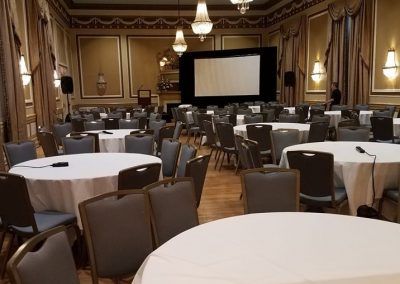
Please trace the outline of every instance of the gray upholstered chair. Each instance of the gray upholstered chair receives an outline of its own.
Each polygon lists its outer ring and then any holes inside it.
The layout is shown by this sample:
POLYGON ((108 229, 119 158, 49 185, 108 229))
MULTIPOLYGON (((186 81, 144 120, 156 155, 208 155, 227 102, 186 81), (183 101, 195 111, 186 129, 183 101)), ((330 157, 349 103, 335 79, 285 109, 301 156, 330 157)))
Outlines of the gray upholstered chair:
POLYGON ((187 113, 183 113, 183 117, 185 126, 187 131, 187 139, 186 143, 189 143, 190 141, 191 136, 193 133, 194 139, 194 144, 196 141, 198 135, 200 138, 200 128, 195 122, 191 123, 188 118, 187 113))
POLYGON ((273 122, 275 119, 275 110, 273 109, 265 109, 259 114, 263 116, 263 122, 273 122))
POLYGON ((311 122, 328 122, 330 125, 331 117, 331 116, 323 114, 314 114, 311 119, 311 122))
POLYGON ((104 118, 103 120, 105 124, 105 129, 107 130, 118 129, 119 127, 119 119, 121 118, 115 118, 107 117, 109 118, 104 118))
POLYGON ((180 138, 183 127, 183 123, 181 121, 177 121, 175 125, 173 136, 172 138, 174 139, 178 139, 180 138))
POLYGON ((149 112, 149 121, 160 120, 161 120, 161 115, 158 113, 151 112, 150 114, 149 112))
POLYGON ((396 111, 396 106, 394 105, 388 105, 386 106, 385 106, 384 110, 388 110, 390 113, 390 117, 394 118, 393 117, 396 111))
POLYGON ((274 130, 270 131, 271 139, 271 153, 272 159, 274 164, 279 164, 281 157, 283 149, 289 146, 300 144, 300 135, 299 130, 295 129, 276 129, 278 130, 274 130))
POLYGON ((259 114, 247 114, 249 115, 244 115, 244 124, 248 124, 261 123, 263 122, 263 116, 259 114))
POLYGON ((180 150, 181 144, 178 140, 170 139, 164 139, 162 142, 161 154, 160 157, 162 161, 162 168, 163 176, 166 177, 174 177, 176 172, 178 158, 180 150))
POLYGON ((206 155, 202 156, 199 156, 190 160, 186 163, 185 177, 190 177, 193 179, 195 192, 196 200, 197 207, 199 207, 203 190, 205 180, 207 172, 209 162, 211 155, 206 155))
MULTIPOLYGON (((238 162, 235 170, 235 174, 237 174, 239 167, 241 166, 242 169, 249 169, 249 167, 246 154, 243 149, 242 144, 243 143, 245 138, 243 136, 236 134, 235 135, 235 145, 238 152, 238 162)), ((216 164, 215 167, 216 169, 216 164)))
POLYGON ((318 142, 324 142, 328 134, 329 124, 328 122, 312 122, 310 125, 310 126, 307 143, 308 142, 309 143, 318 142))
POLYGON ((345 105, 332 105, 331 108, 332 111, 346 110, 349 109, 349 106, 345 105))
POLYGON ((97 121, 91 120, 93 121, 85 121, 84 124, 86 131, 103 130, 105 130, 105 122, 103 121, 97 121))
POLYGON ((85 121, 89 122, 87 121, 94 121, 94 115, 90 113, 85 113, 87 114, 83 114, 82 116, 85 120, 85 121))
POLYGON ((86 136, 75 136, 67 137, 63 138, 63 145, 64 153, 65 155, 72 154, 90 153, 94 153, 95 151, 95 138, 92 136, 88 135, 86 136))
POLYGON ((107 118, 115 119, 117 120, 123 118, 123 116, 122 112, 118 111, 114 111, 109 113, 108 112, 107 118))
POLYGON ((279 117, 279 122, 292 123, 299 123, 300 121, 300 116, 297 114, 280 114, 279 117))
POLYGON ((373 113, 373 117, 387 117, 392 118, 391 113, 391 111, 389 110, 383 109, 385 110, 374 110, 373 113))
POLYGON ((164 120, 152 120, 150 121, 149 122, 149 129, 155 130, 154 131, 154 135, 155 141, 158 141, 159 133, 160 129, 166 125, 166 121, 164 120))
POLYGON ((272 126, 267 124, 254 124, 252 125, 248 125, 246 126, 247 136, 248 139, 258 142, 258 144, 262 158, 270 159, 271 157, 271 144, 270 131, 272 130, 272 126))
POLYGON ((65 228, 60 226, 41 233, 31 238, 22 245, 18 249, 10 259, 7 266, 8 274, 12 283, 21 284, 27 283, 36 284, 56 283, 61 284, 79 284, 79 281, 71 249, 65 228))
POLYGON ((85 119, 81 117, 76 117, 78 118, 73 118, 71 119, 71 123, 72 131, 75 132, 81 132, 85 131, 85 129, 84 122, 86 121, 85 119))
POLYGON ((82 220, 84 234, 89 254, 91 266, 92 282, 97 284, 99 277, 105 278, 118 279, 134 275, 147 256, 152 252, 153 248, 148 202, 145 193, 139 190, 120 190, 113 192, 104 194, 84 201, 79 204, 79 209, 82 220))
POLYGON ((147 112, 142 112, 136 111, 133 113, 133 117, 136 118, 145 117, 147 120, 147 112))
POLYGON ((309 105, 296 105, 295 108, 295 114, 299 115, 299 122, 301 123, 305 123, 307 121, 309 113, 309 105))
POLYGON ((245 214, 253 213, 276 212, 292 212, 299 211, 300 171, 292 169, 270 168, 257 168, 244 171, 241 172, 241 180, 244 204, 244 208, 245 214))
POLYGON ((373 116, 370 118, 373 137, 373 140, 377 142, 397 143, 400 141, 394 137, 393 122, 393 118, 391 117, 377 116, 373 116))
POLYGON ((125 169, 120 171, 118 177, 118 190, 133 189, 141 189, 146 186, 150 184, 158 181, 160 177, 161 168, 161 164, 157 163, 151 163, 125 169))
MULTIPOLYGON (((219 170, 221 170, 222 166, 225 156, 226 153, 228 161, 229 164, 231 154, 234 154, 236 157, 236 161, 238 161, 238 154, 235 143, 234 132, 232 124, 228 123, 217 123, 216 126, 216 130, 218 139, 221 145, 220 149, 223 153, 223 154, 219 170)), ((217 164, 219 160, 218 156, 216 163, 217 164)))
POLYGON ((207 144, 211 149, 210 155, 212 155, 213 151, 216 150, 215 156, 215 160, 220 150, 220 144, 218 140, 217 142, 216 136, 214 131, 213 126, 211 121, 203 121, 203 125, 204 127, 205 133, 207 140, 207 144))
POLYGON ((35 146, 34 142, 33 142, 29 140, 27 141, 22 141, 17 143, 13 142, 10 142, 3 144, 3 148, 5 153, 6 158, 9 168, 13 167, 15 165, 29 160, 36 159, 37 155, 35 146))
POLYGON ((324 104, 314 104, 310 106, 310 110, 320 110, 325 111, 326 109, 326 105, 324 104))
POLYGON ((214 116, 216 115, 212 116, 212 120, 214 124, 214 128, 216 124, 219 123, 229 123, 229 117, 225 116, 214 116))
POLYGON ((66 137, 66 135, 72 132, 72 127, 71 123, 63 123, 61 124, 54 124, 53 127, 53 132, 56 142, 58 146, 62 146, 62 138, 66 137))
POLYGON ((58 149, 53 133, 46 131, 39 131, 37 134, 38 139, 44 153, 46 157, 55 156, 56 156, 63 153, 63 151, 58 149))
POLYGON ((369 140, 370 133, 370 129, 365 127, 339 127, 337 130, 337 140, 340 141, 361 141, 368 142, 369 140))
POLYGON ((251 115, 253 113, 252 110, 253 109, 247 108, 240 108, 237 110, 237 114, 240 115, 251 115))
POLYGON ((360 110, 368 111, 369 109, 369 105, 367 104, 356 104, 354 108, 359 110, 362 111, 360 110))
POLYGON ((360 126, 360 123, 358 119, 345 119, 347 120, 343 120, 338 123, 338 128, 345 127, 356 127, 360 126))
MULTIPOLYGON (((167 138, 170 138, 175 139, 174 137, 175 129, 176 131, 176 126, 170 125, 166 126, 164 126, 159 129, 158 139, 156 141, 157 147, 156 145, 156 150, 157 154, 161 152, 162 145, 162 141, 167 138)), ((178 138, 179 140, 179 137, 178 138)))
POLYGON ((154 153, 154 136, 151 134, 133 134, 125 136, 125 151, 128 153, 136 153, 140 154, 153 155, 154 153))
POLYGON ((196 204, 196 200, 192 178, 178 178, 174 179, 166 179, 148 186, 144 188, 148 193, 150 204, 153 229, 157 246, 161 245, 173 237, 199 224, 196 204))
POLYGON ((139 127, 139 120, 135 119, 120 119, 119 122, 119 129, 138 129, 139 127))
POLYGON ((287 151, 287 156, 289 167, 293 169, 299 169, 301 178, 300 181, 300 202, 308 206, 310 210, 315 209, 319 210, 324 207, 333 208, 339 213, 341 208, 347 200, 346 188, 334 186, 334 158, 332 153, 309 151, 287 151))
POLYGON ((176 176, 177 177, 183 177, 185 176, 186 164, 189 160, 194 158, 196 156, 197 150, 195 146, 193 145, 187 144, 185 144, 181 146, 181 151, 177 167, 176 176))

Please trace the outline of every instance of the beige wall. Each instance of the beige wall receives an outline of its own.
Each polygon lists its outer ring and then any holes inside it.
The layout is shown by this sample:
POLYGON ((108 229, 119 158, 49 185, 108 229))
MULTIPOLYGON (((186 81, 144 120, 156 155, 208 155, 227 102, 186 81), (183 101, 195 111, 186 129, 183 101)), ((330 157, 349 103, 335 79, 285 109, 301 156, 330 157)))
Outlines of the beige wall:
POLYGON ((221 49, 224 50, 234 49, 249 48, 256 48, 261 47, 262 43, 261 41, 262 37, 261 35, 222 35, 222 44, 221 49))

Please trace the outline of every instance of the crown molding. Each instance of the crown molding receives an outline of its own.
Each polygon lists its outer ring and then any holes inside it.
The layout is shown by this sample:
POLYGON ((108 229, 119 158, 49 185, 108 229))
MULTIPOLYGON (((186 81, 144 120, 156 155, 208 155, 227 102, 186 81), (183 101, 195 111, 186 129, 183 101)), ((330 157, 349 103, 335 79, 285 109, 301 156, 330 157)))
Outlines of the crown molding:
POLYGON ((52 9, 68 27, 70 26, 71 22, 71 17, 69 13, 62 3, 62 1, 56 0, 47 0, 47 1, 49 5, 52 9))

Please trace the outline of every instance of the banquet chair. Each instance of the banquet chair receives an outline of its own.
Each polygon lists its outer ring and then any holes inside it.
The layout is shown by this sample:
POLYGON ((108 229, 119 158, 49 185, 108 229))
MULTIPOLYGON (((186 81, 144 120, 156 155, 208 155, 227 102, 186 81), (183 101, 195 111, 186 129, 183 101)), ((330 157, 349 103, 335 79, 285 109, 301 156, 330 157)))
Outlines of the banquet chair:
POLYGON ((94 121, 95 120, 97 120, 101 119, 100 113, 101 113, 100 109, 91 109, 90 112, 93 116, 94 121))
POLYGON ((274 110, 274 121, 278 121, 279 117, 279 116, 284 110, 284 106, 281 104, 273 104, 269 106, 271 107, 270 108, 274 110))
POLYGON ((218 105, 207 105, 206 108, 208 110, 214 110, 218 109, 218 105))
POLYGON ((53 133, 46 131, 40 131, 37 133, 37 137, 39 141, 40 146, 41 146, 44 153, 45 157, 57 156, 64 153, 63 152, 63 151, 58 149, 53 133))
POLYGON ((282 114, 282 112, 279 116, 278 120, 279 122, 290 123, 299 123, 300 121, 300 116, 297 114, 282 114))
POLYGON ((109 278, 116 280, 134 275, 147 256, 152 252, 153 247, 148 200, 144 192, 140 190, 119 190, 112 192, 100 195, 84 201, 79 204, 79 211, 81 216, 84 234, 88 250, 91 267, 92 283, 99 284, 99 278, 109 278))
POLYGON ((381 117, 373 116, 370 118, 373 137, 373 141, 378 142, 394 143, 398 143, 399 139, 396 138, 398 137, 394 137, 393 126, 393 118, 391 117, 381 117))
POLYGON ((258 144, 257 142, 249 139, 244 139, 241 145, 247 165, 247 169, 261 168, 264 166, 263 165, 258 144))
POLYGON ((93 114, 89 113, 86 113, 81 116, 84 118, 86 122, 90 121, 94 121, 94 117, 93 114))
POLYGON ((369 105, 367 104, 356 104, 354 108, 359 110, 368 111, 369 109, 369 105))
MULTIPOLYGON (((207 144, 211 149, 210 155, 212 155, 212 154, 214 150, 216 151, 215 156, 215 160, 220 150, 220 144, 216 137, 213 127, 213 125, 211 121, 203 121, 203 124, 207 140, 207 144)), ((216 163, 215 166, 216 168, 216 163)))
POLYGON ((147 117, 139 117, 137 118, 139 122, 139 129, 145 129, 147 126, 147 117))
POLYGON ((345 105, 332 105, 331 108, 332 111, 338 111, 345 110, 349 109, 349 106, 345 105))
POLYGON ((382 110, 374 110, 373 113, 372 117, 387 117, 392 118, 391 113, 391 111, 389 110, 385 110, 386 109, 382 110))
POLYGON ((105 129, 107 130, 118 129, 119 127, 119 119, 121 118, 113 118, 107 117, 109 118, 104 118, 103 120, 105 124, 105 129))
POLYGON ((328 134, 329 124, 328 122, 312 122, 310 125, 310 126, 307 143, 320 142, 324 142, 327 137, 328 134))
POLYGON ((254 169, 246 170, 241 172, 241 182, 244 204, 244 210, 245 214, 256 213, 279 212, 299 212, 300 172, 294 169, 268 168, 256 168, 254 169))
POLYGON ((83 135, 78 134, 80 135, 71 135, 71 137, 67 137, 63 138, 63 145, 64 155, 75 154, 90 153, 94 153, 96 149, 95 148, 95 140, 94 136, 90 135, 83 136, 83 135))
POLYGON ((396 111, 396 106, 394 105, 387 105, 389 106, 385 106, 384 110, 386 110, 390 112, 390 117, 394 118, 393 117, 396 111))
POLYGON ((148 134, 153 136, 154 138, 154 130, 152 129, 138 129, 130 131, 130 134, 148 134))
POLYGON ((311 122, 328 122, 330 125, 331 117, 331 116, 323 114, 314 114, 311 119, 311 122))
MULTIPOLYGON (((240 166, 243 169, 248 169, 247 158, 245 154, 243 149, 242 144, 245 138, 243 136, 236 134, 235 135, 235 145, 238 152, 238 160, 235 171, 235 173, 236 175, 240 166)), ((216 164, 215 167, 213 168, 216 168, 216 164)))
POLYGON ((164 139, 162 142, 161 154, 160 157, 162 161, 162 168, 163 176, 166 177, 174 177, 176 172, 177 167, 177 163, 180 150, 181 144, 178 140, 170 139, 164 139))
POLYGON ((150 205, 153 230, 157 247, 163 244, 170 239, 184 231, 196 226, 199 224, 194 187, 192 178, 184 178, 166 179, 148 186, 144 189, 148 194, 150 205))
MULTIPOLYGON (((160 128, 158 138, 156 141, 156 150, 157 156, 161 151, 162 145, 162 141, 167 138, 175 139, 173 138, 176 126, 172 125, 168 125, 170 126, 164 126, 160 128)), ((179 140, 179 137, 178 138, 179 140)))
POLYGON ((85 130, 86 131, 103 130, 105 130, 105 122, 103 121, 86 121, 84 122, 85 130))
POLYGON ((153 155, 154 153, 154 136, 151 134, 143 134, 137 133, 139 134, 132 134, 125 136, 125 152, 128 153, 136 153, 140 154, 153 155))
POLYGON ((8 166, 10 168, 17 164, 30 160, 36 159, 37 155, 35 145, 33 141, 27 140, 28 141, 14 142, 3 143, 3 148, 8 166))
POLYGON ((178 118, 177 113, 177 109, 178 108, 175 107, 171 108, 171 113, 173 120, 175 124, 179 121, 178 118))
POLYGON ((79 280, 65 226, 60 226, 41 233, 31 238, 22 245, 9 260, 7 267, 9 277, 12 283, 25 284, 23 283, 40 284, 48 284, 52 283, 63 284, 79 284, 79 280))
POLYGON ((396 206, 397 209, 395 215, 395 222, 400 223, 400 199, 399 201, 400 188, 398 187, 396 188, 390 188, 384 189, 381 199, 379 200, 378 211, 380 216, 382 217, 383 207, 384 202, 387 201, 396 206))
POLYGON ((334 157, 331 153, 311 151, 287 151, 287 157, 290 169, 298 169, 300 172, 300 202, 306 205, 311 209, 332 208, 338 213, 347 200, 347 195, 344 187, 334 187, 334 157))
POLYGON ((338 128, 343 127, 359 127, 360 125, 360 123, 358 119, 345 119, 347 120, 343 120, 338 123, 338 128))
POLYGON ((58 146, 62 146, 62 138, 66 137, 66 135, 72 132, 72 124, 70 123, 62 123, 60 124, 54 124, 53 127, 53 132, 56 142, 58 146))
POLYGON ((175 126, 173 136, 172 138, 174 139, 178 139, 180 138, 183 127, 183 123, 181 121, 177 121, 175 124, 175 126))
POLYGON ((240 107, 239 109, 238 107, 237 114, 240 115, 251 115, 253 113, 252 110, 253 109, 240 107))
POLYGON ((219 123, 229 123, 229 117, 227 116, 218 116, 214 115, 213 117, 212 115, 212 120, 214 124, 214 128, 216 124, 219 123))
POLYGON ((236 126, 237 124, 237 114, 226 114, 223 116, 228 118, 228 122, 231 124, 233 125, 231 126, 236 126))
POLYGON ((360 110, 354 109, 353 109, 343 109, 345 110, 341 110, 341 119, 344 120, 351 119, 358 120, 359 122, 360 110))
POLYGON ((259 114, 263 116, 263 122, 273 122, 275 119, 275 110, 273 109, 265 109, 259 114))
POLYGON ((145 117, 147 121, 147 112, 135 111, 134 110, 133 116, 134 118, 138 118, 145 117))
POLYGON ((260 106, 264 104, 266 102, 262 101, 254 101, 254 105, 256 106, 260 106))
POLYGON ((203 121, 207 120, 208 121, 212 121, 212 115, 210 114, 205 114, 199 113, 197 116, 198 121, 198 125, 200 129, 200 135, 199 150, 201 147, 202 141, 204 136, 206 136, 205 130, 204 127, 203 121))
POLYGON ((186 164, 185 172, 184 176, 187 177, 191 177, 193 180, 195 192, 196 200, 196 204, 198 208, 199 206, 203 190, 205 180, 207 172, 209 162, 211 155, 206 155, 202 156, 199 156, 195 158, 189 160, 186 164))
POLYGON ((246 127, 247 133, 247 138, 254 141, 258 142, 258 144, 262 158, 268 159, 268 161, 271 157, 271 144, 270 131, 272 130, 272 126, 271 125, 263 124, 255 124, 251 125, 247 125, 246 127))
POLYGON ((225 115, 227 114, 227 110, 225 109, 215 109, 214 111, 214 115, 225 115))
MULTIPOLYGON (((236 160, 238 163, 238 154, 235 143, 234 132, 232 124, 228 123, 224 123, 222 122, 220 123, 216 123, 216 131, 218 139, 221 145, 221 147, 220 148, 223 154, 219 170, 221 170, 225 156, 226 154, 227 156, 228 164, 230 161, 230 155, 233 154, 236 156, 236 160)), ((218 164, 220 153, 217 159, 216 164, 218 164)))
POLYGON ((281 157, 283 149, 290 146, 299 144, 301 143, 300 138, 300 134, 299 130, 295 129, 276 129, 278 130, 274 130, 270 131, 271 141, 271 154, 273 163, 278 165, 280 162, 281 157))
POLYGON ((4 272, 6 262, 10 256, 10 254, 15 237, 22 238, 28 238, 55 227, 57 226, 64 225, 74 229, 78 234, 79 230, 76 225, 76 216, 72 214, 49 210, 35 212, 32 206, 29 195, 25 178, 23 176, 0 172, 0 217, 4 227, 11 234, 11 238, 6 249, 6 254, 3 260, 2 271, 4 272))
POLYGON ((325 111, 326 109, 326 105, 324 104, 314 104, 310 106, 310 111, 313 110, 320 110, 325 111))
POLYGON ((311 107, 309 112, 310 114, 308 121, 312 121, 313 117, 316 115, 324 115, 324 110, 320 109, 316 108, 318 109, 315 109, 311 107))
POLYGON ((149 123, 150 121, 161 120, 161 115, 158 113, 151 112, 150 114, 149 112, 149 123))
POLYGON ((160 177, 161 167, 161 163, 151 163, 142 165, 121 170, 118 175, 118 190, 135 189, 141 189, 146 186, 150 184, 158 181, 160 177))
POLYGON ((301 123, 305 123, 308 118, 309 110, 309 105, 296 105, 295 108, 295 114, 299 115, 299 122, 301 123))
POLYGON ((119 129, 139 129, 139 120, 137 119, 121 119, 118 121, 119 125, 119 129))
MULTIPOLYGON (((190 141, 191 136, 193 133, 194 139, 194 143, 196 142, 197 136, 198 134, 200 137, 200 127, 193 122, 193 123, 190 122, 186 113, 183 113, 184 123, 187 133, 187 139, 186 143, 189 143, 190 141)), ((193 115, 193 112, 192 113, 193 115)))
POLYGON ((338 131, 337 140, 340 141, 355 141, 368 142, 369 140, 370 133, 370 129, 365 127, 339 127, 337 131, 338 131))
POLYGON ((71 131, 77 132, 81 132, 85 131, 85 124, 84 126, 85 119, 84 119, 80 117, 78 118, 72 118, 71 121, 71 131))
POLYGON ((263 122, 263 118, 262 115, 256 114, 246 114, 248 115, 244 115, 244 124, 248 124, 261 123, 263 122))
POLYGON ((188 161, 196 157, 197 151, 196 147, 193 145, 187 144, 185 144, 181 146, 181 149, 176 172, 176 177, 183 177, 185 176, 186 164, 188 161))
MULTIPOLYGON (((115 119, 118 120, 122 118, 123 118, 123 116, 122 112, 118 111, 114 111, 109 113, 108 112, 107 118, 111 119, 115 119)), ((117 128, 112 128, 115 129, 117 128)))
POLYGON ((154 131, 154 135, 155 141, 157 141, 158 143, 159 133, 160 129, 166 125, 166 121, 164 120, 153 120, 149 121, 149 129, 155 130, 154 131))

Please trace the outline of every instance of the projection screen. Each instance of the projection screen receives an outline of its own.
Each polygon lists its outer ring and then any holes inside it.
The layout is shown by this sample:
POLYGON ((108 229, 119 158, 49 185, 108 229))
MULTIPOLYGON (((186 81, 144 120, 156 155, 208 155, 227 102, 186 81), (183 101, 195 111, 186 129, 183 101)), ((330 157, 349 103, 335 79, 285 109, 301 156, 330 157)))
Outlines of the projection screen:
POLYGON ((254 96, 260 94, 260 55, 249 55, 247 56, 241 56, 218 58, 195 59, 194 63, 195 87, 195 97, 236 96, 254 96))

